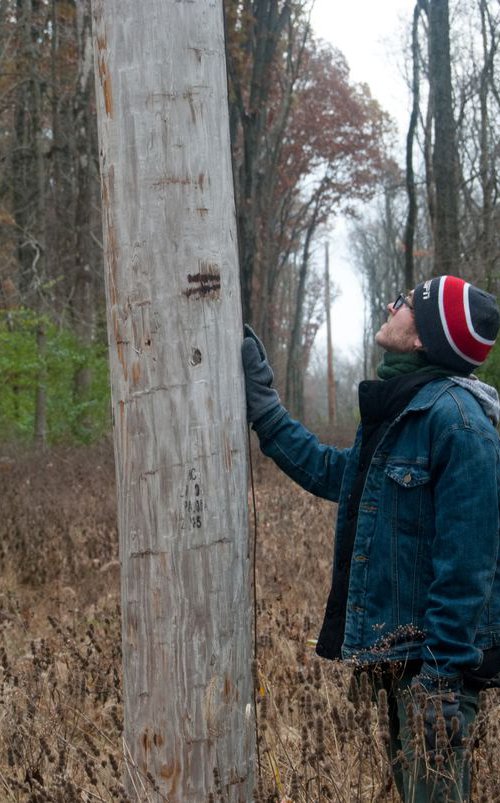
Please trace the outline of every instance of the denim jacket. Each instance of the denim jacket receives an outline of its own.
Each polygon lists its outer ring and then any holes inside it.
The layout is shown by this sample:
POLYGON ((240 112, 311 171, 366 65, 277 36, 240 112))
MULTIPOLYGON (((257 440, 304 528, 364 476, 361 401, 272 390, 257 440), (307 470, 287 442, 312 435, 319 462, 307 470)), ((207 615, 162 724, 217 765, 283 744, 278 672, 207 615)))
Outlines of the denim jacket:
MULTIPOLYGON (((463 671, 479 669, 485 649, 500 645, 500 558, 499 549, 500 449, 497 431, 473 394, 450 379, 436 379, 423 387, 390 426, 373 454, 361 498, 350 571, 342 658, 363 664, 421 659, 425 674, 459 681, 463 671)), ((359 428, 353 447, 341 450, 321 443, 280 405, 255 424, 263 452, 306 490, 337 503, 336 548, 341 545, 346 526, 347 505, 358 467, 361 432, 359 428)))

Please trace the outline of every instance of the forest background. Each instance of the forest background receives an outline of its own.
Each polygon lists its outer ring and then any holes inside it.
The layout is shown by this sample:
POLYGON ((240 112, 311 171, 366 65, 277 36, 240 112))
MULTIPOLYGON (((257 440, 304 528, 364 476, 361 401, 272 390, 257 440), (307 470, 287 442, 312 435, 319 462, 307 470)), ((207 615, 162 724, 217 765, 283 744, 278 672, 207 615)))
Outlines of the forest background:
MULTIPOLYGON (((425 276, 451 272, 466 277, 493 292, 497 291, 499 250, 498 223, 499 98, 498 89, 499 9, 491 0, 452 0, 449 18, 441 12, 448 3, 419 0, 401 45, 412 105, 408 126, 405 164, 398 165, 393 123, 365 85, 352 82, 343 54, 314 35, 309 22, 309 3, 272 0, 228 2, 226 12, 230 121, 237 209, 244 318, 256 328, 268 348, 282 396, 292 412, 314 424, 326 424, 326 405, 318 389, 326 386, 326 361, 319 381, 306 383, 313 344, 326 315, 324 263, 317 250, 340 215, 351 218, 351 248, 362 281, 365 316, 362 357, 351 366, 338 366, 336 380, 338 421, 352 424, 355 414, 353 388, 360 377, 372 375, 379 356, 372 347, 373 335, 383 319, 387 300, 425 276)), ((1 0, 0 63, 0 332, 0 439, 27 443, 90 442, 110 430, 100 198, 90 3, 54 0, 1 0)), ((486 372, 493 377, 497 360, 494 354, 486 372)), ((334 275, 329 300, 336 292, 334 275)))
MULTIPOLYGON (((90 0, 0 0, 0 470, 2 513, 0 524, 0 692, 5 711, 0 732, 0 800, 125 800, 122 778, 118 567, 105 313, 101 211, 90 0)), ((365 86, 352 81, 344 55, 314 35, 309 23, 309 3, 289 0, 225 0, 230 120, 244 315, 266 342, 282 398, 292 412, 341 445, 347 445, 357 416, 355 390, 358 379, 373 376, 378 357, 372 338, 384 318, 386 302, 424 277, 452 271, 497 294, 499 290, 500 5, 494 0, 441 0, 417 0, 400 46, 411 100, 403 165, 394 146, 394 124, 365 86), (341 214, 350 220, 350 244, 361 279, 365 321, 361 359, 336 367, 336 420, 328 419, 326 365, 312 365, 312 347, 337 288, 326 288, 321 246, 341 214)), ((258 465, 256 474, 260 527, 266 536, 258 546, 258 567, 261 744, 267 768, 255 800, 293 795, 293 800, 393 800, 394 795, 374 733, 378 727, 368 700, 358 697, 358 708, 349 707, 343 671, 314 665, 305 645, 315 635, 330 571, 331 507, 289 488, 268 468, 258 465), (292 536, 300 537, 300 550, 287 548, 292 536), (324 723, 314 713, 321 708, 332 715, 324 723)), ((497 800, 498 706, 488 709, 491 727, 476 766, 474 799, 497 800)), ((482 375, 500 387, 500 350, 495 348, 482 375)))

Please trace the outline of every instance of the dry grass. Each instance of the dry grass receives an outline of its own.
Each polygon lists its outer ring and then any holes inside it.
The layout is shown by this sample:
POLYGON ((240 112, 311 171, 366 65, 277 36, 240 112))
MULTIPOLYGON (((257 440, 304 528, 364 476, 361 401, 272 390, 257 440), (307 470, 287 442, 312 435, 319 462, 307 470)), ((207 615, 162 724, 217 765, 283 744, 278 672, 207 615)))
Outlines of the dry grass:
MULTIPOLYGON (((129 801, 122 785, 120 632, 113 468, 109 447, 0 460, 1 542, 0 641, 0 802, 129 801)), ((346 667, 316 659, 309 641, 317 636, 329 584, 334 510, 331 505, 302 492, 268 464, 257 460, 255 481, 258 516, 258 566, 259 628, 257 686, 260 770, 255 798, 257 802, 289 800, 295 803, 395 801, 383 747, 385 721, 379 721, 367 685, 353 686, 346 667)), ((484 701, 483 740, 474 753, 474 801, 483 803, 500 800, 498 741, 499 700, 494 692, 484 701)), ((147 799, 150 781, 144 778, 144 792, 133 799, 147 799)), ((216 792, 212 799, 224 802, 224 792, 216 792)))
POLYGON ((392 800, 388 772, 381 743, 377 735, 377 722, 369 690, 356 696, 356 704, 349 702, 351 674, 343 665, 316 659, 312 643, 319 631, 330 582, 334 510, 331 504, 315 498, 294 486, 271 466, 261 464, 256 476, 256 501, 260 516, 258 531, 259 601, 259 640, 258 651, 261 681, 258 693, 260 744, 262 777, 257 797, 262 801, 279 800, 287 796, 296 803, 300 801, 347 801, 392 800))

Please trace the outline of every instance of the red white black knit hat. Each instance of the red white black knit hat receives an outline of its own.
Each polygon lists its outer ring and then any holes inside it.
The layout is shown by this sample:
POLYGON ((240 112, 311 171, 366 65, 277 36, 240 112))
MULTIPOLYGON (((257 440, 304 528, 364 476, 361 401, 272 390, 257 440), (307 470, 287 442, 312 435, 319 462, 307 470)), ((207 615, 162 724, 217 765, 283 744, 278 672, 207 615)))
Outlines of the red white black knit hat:
POLYGON ((494 344, 500 326, 500 315, 494 296, 457 277, 451 276, 441 276, 416 285, 413 296, 416 328, 429 360, 435 364, 463 373, 469 373, 484 362, 494 344))

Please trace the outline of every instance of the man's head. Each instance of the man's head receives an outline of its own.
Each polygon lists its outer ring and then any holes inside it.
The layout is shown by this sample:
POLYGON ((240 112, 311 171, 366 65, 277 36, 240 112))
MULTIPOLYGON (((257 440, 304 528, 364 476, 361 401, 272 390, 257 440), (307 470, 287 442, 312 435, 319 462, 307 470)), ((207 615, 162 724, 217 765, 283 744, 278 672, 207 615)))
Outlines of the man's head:
POLYGON ((430 362, 459 373, 470 373, 484 362, 495 341, 500 323, 500 314, 494 297, 488 293, 459 278, 451 276, 444 276, 419 283, 408 296, 400 296, 398 300, 388 305, 389 318, 376 334, 375 341, 388 352, 405 353, 420 350, 425 352, 430 362))
POLYGON ((375 335, 375 342, 387 351, 395 353, 406 353, 422 349, 422 343, 417 332, 414 313, 412 297, 413 293, 409 293, 408 296, 401 294, 396 301, 387 304, 388 316, 387 320, 375 335))

